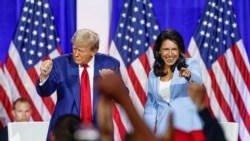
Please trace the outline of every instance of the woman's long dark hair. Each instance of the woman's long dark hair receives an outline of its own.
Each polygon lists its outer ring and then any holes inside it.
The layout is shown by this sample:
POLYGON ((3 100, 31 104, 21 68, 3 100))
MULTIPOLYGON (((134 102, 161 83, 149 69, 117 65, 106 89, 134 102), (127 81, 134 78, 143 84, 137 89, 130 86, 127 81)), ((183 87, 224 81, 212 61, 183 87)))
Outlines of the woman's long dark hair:
POLYGON ((161 48, 162 43, 167 39, 171 40, 172 41, 177 44, 178 48, 180 52, 180 55, 177 61, 171 67, 171 71, 173 72, 176 66, 179 70, 182 67, 187 67, 186 61, 185 50, 184 42, 182 37, 178 31, 172 29, 168 29, 166 30, 161 32, 158 36, 155 43, 153 51, 155 60, 153 67, 154 72, 156 76, 164 76, 168 74, 166 73, 164 73, 164 69, 165 63, 161 57, 159 53, 159 52, 161 48))

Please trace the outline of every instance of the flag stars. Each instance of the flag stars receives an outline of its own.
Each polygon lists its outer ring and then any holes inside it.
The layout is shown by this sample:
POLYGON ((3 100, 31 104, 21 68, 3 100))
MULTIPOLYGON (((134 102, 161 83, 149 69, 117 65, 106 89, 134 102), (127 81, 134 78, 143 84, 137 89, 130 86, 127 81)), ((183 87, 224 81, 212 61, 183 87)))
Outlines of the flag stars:
POLYGON ((228 33, 225 29, 223 33, 226 35, 228 34, 226 33, 228 33))
POLYGON ((233 33, 231 33, 231 37, 234 38, 235 36, 235 34, 233 33))
POLYGON ((43 18, 47 18, 48 16, 45 12, 43 15, 43 18))
POLYGON ((213 56, 211 55, 209 55, 209 59, 212 60, 213 60, 213 56))
POLYGON ((132 49, 130 48, 128 48, 128 52, 132 52, 132 49))
POLYGON ((27 20, 26 17, 22 17, 21 20, 22 22, 23 20, 23 22, 27 20))
POLYGON ((147 42, 144 44, 146 48, 147 46, 148 48, 148 43, 147 42))
POLYGON ((207 21, 203 21, 202 23, 205 27, 207 25, 207 21))
POLYGON ((38 6, 41 6, 42 4, 41 0, 40 2, 39 0, 37 3, 38 6))
POLYGON ((24 41, 26 44, 28 42, 28 38, 25 38, 24 41))
POLYGON ((42 52, 38 52, 37 55, 38 57, 42 57, 42 52))
POLYGON ((120 34, 119 32, 117 35, 118 38, 121 38, 122 36, 121 32, 120 34))
POLYGON ((211 28, 212 27, 212 23, 208 23, 208 27, 211 28))
POLYGON ((217 52, 218 52, 218 47, 215 47, 214 51, 217 52))
POLYGON ((26 47, 22 48, 22 52, 26 52, 28 50, 25 48, 26 47))
POLYGON ((136 43, 138 45, 142 44, 141 43, 141 40, 137 40, 136 43))
POLYGON ((29 59, 27 62, 30 66, 31 65, 33 64, 33 61, 29 59))
POLYGON ((222 13, 223 12, 223 8, 221 7, 220 6, 219 11, 222 13))
POLYGON ((47 3, 45 3, 44 6, 46 9, 49 8, 49 4, 47 3))
POLYGON ((124 13, 122 13, 122 17, 125 18, 126 16, 126 14, 124 13))
POLYGON ((37 11, 36 14, 38 16, 40 16, 41 12, 40 14, 40 11, 37 11))
POLYGON ((54 39, 53 35, 49 35, 49 39, 52 40, 54 39))
POLYGON ((25 12, 29 11, 28 10, 28 7, 24 7, 23 10, 25 12))
POLYGON ((202 31, 200 31, 200 33, 203 37, 205 34, 205 33, 202 29, 202 31))
POLYGON ((32 33, 34 36, 37 35, 37 31, 35 29, 32 33))
POLYGON ((54 30, 54 26, 52 25, 48 28, 50 28, 50 30, 54 30))
POLYGON ((214 17, 214 13, 211 12, 209 15, 212 19, 214 17))
POLYGON ((21 25, 19 29, 21 30, 19 31, 24 31, 24 27, 22 26, 21 25))
POLYGON ((44 47, 44 43, 40 42, 39 45, 40 47, 44 47))
POLYGON ((42 27, 46 28, 46 23, 44 23, 43 22, 42 27))
POLYGON ((236 28, 238 26, 236 25, 238 24, 234 23, 232 24, 233 28, 236 28))
POLYGON ((229 21, 227 19, 225 22, 226 25, 229 25, 229 21))
POLYGON ((29 13, 32 14, 33 12, 32 8, 31 10, 30 8, 29 13))
POLYGON ((52 45, 48 44, 47 48, 50 50, 52 49, 52 45))
POLYGON ((130 31, 133 33, 135 29, 134 28, 133 26, 131 29, 130 27, 130 31))
POLYGON ((143 26, 145 23, 145 21, 144 20, 140 20, 140 22, 143 26))
POLYGON ((139 7, 138 9, 138 7, 134 7, 134 12, 138 12, 139 7))
POLYGON ((120 23, 119 25, 122 29, 124 27, 124 23, 120 23))
POLYGON ((36 20, 34 23, 35 26, 38 26, 39 24, 38 20, 37 22, 36 20))
POLYGON ((134 52, 137 56, 139 54, 139 50, 136 49, 134 52))
POLYGON ((125 44, 123 47, 124 50, 127 50, 128 48, 127 44, 126 46, 125 44))
POLYGON ((31 19, 28 19, 27 22, 30 23, 31 21, 31 19))
POLYGON ((152 17, 152 14, 150 13, 146 14, 149 16, 147 17, 152 17))
POLYGON ((30 55, 34 55, 34 50, 30 49, 32 50, 29 51, 30 55))
POLYGON ((226 45, 226 41, 224 40, 223 39, 223 44, 226 45))
POLYGON ((125 37, 126 40, 129 40, 129 36, 127 34, 125 37))
POLYGON ((18 36, 17 40, 18 39, 20 42, 22 40, 22 36, 18 36))
POLYGON ((211 5, 212 7, 216 7, 216 5, 214 1, 211 5))
POLYGON ((204 43, 203 45, 206 49, 208 47, 208 43, 204 43))
POLYGON ((154 25, 154 30, 159 30, 159 27, 156 25, 154 25))
POLYGON ((127 62, 130 62, 132 60, 129 58, 127 58, 127 62))
POLYGON ((217 32, 221 32, 221 30, 218 26, 217 31, 217 32))
POLYGON ((129 42, 132 42, 134 40, 131 38, 130 37, 129 42))
POLYGON ((220 40, 217 36, 216 41, 217 42, 221 41, 220 40))
POLYGON ((150 3, 148 4, 149 8, 152 8, 153 7, 152 3, 150 3))
POLYGON ((152 26, 150 25, 152 24, 148 22, 146 25, 148 27, 152 26))
POLYGON ((209 16, 210 12, 208 11, 207 10, 205 14, 208 16, 209 16))
POLYGON ((222 22, 222 18, 221 17, 217 19, 219 20, 217 21, 222 22))
POLYGON ((45 38, 45 33, 42 33, 39 35, 43 38, 45 38))
POLYGON ((131 21, 134 22, 136 22, 136 18, 134 17, 132 17, 131 21))
POLYGON ((153 40, 156 40, 157 39, 157 35, 153 35, 153 40))
POLYGON ((206 33, 205 37, 206 36, 208 39, 210 37, 210 33, 206 33))
POLYGON ((31 42, 31 46, 32 44, 33 46, 36 45, 36 41, 34 40, 32 40, 31 42))
POLYGON ((128 4, 127 1, 124 5, 124 7, 128 8, 128 4))
POLYGON ((142 35, 143 34, 143 30, 140 29, 138 32, 139 35, 142 35))

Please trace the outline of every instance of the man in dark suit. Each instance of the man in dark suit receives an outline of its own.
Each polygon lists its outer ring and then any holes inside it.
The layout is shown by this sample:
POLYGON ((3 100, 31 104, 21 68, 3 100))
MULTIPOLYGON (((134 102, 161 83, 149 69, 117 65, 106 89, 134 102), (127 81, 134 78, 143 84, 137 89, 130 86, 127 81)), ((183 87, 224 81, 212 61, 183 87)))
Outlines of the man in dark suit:
MULTIPOLYGON (((89 114, 91 118, 91 123, 96 124, 97 116, 96 112, 97 108, 97 103, 99 98, 99 94, 94 82, 95 82, 95 77, 99 75, 99 70, 104 69, 110 69, 116 72, 120 73, 120 65, 119 61, 110 56, 103 54, 97 53, 99 46, 99 36, 94 32, 88 29, 80 29, 72 36, 73 52, 70 54, 66 54, 58 57, 52 60, 47 60, 42 63, 40 68, 41 72, 40 74, 40 78, 37 83, 37 91, 39 95, 43 97, 50 96, 53 92, 57 91, 57 100, 54 112, 51 119, 48 133, 49 135, 51 130, 52 130, 56 120, 62 115, 71 113, 80 116, 83 121, 82 109, 81 106, 84 100, 80 100, 86 98, 81 96, 81 87, 85 86, 84 82, 81 83, 81 75, 85 68, 84 69, 83 65, 89 66, 86 68, 89 76, 91 101, 91 113, 89 114)), ((49 140, 48 135, 47 138, 49 140)))

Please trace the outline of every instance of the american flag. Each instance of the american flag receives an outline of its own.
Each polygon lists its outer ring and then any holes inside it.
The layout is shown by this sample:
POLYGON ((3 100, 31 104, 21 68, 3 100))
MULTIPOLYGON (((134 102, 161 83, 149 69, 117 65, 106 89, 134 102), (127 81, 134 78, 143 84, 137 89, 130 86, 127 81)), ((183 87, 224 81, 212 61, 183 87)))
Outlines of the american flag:
MULTIPOLYGON (((154 59, 152 50, 152 46, 156 39, 160 31, 157 23, 152 9, 153 5, 149 0, 125 0, 123 6, 118 25, 114 36, 112 40, 109 52, 110 55, 118 59, 121 63, 121 73, 124 80, 130 92, 130 96, 139 113, 142 115, 146 98, 146 94, 145 90, 147 81, 148 74, 152 66, 154 59)), ((125 132, 131 131, 131 127, 129 123, 123 110, 117 105, 115 110, 116 114, 114 114, 115 132, 115 140, 119 140, 119 137, 123 136, 125 132)))
MULTIPOLYGON (((59 39, 56 32, 56 28, 54 25, 54 18, 51 12, 50 6, 48 0, 26 0, 23 5, 22 11, 20 17, 13 39, 10 44, 7 58, 5 64, 4 68, 5 74, 11 92, 5 91, 4 97, 8 98, 11 103, 19 97, 24 97, 32 102, 32 121, 49 121, 54 108, 56 99, 56 95, 46 98, 42 98, 37 94, 35 86, 37 80, 40 73, 40 65, 43 59, 51 59, 55 57, 60 55, 59 39)), ((9 109, 3 105, 7 113, 9 109)), ((2 92, 1 95, 2 98, 2 92)))
POLYGON ((199 59, 202 70, 204 83, 207 90, 207 95, 211 110, 220 121, 224 121, 237 122, 239 125, 239 140, 244 140, 242 141, 250 140, 250 78, 250 67, 245 48, 241 39, 235 15, 232 6, 232 0, 208 0, 207 2, 201 18, 191 40, 188 50, 191 56, 199 59))

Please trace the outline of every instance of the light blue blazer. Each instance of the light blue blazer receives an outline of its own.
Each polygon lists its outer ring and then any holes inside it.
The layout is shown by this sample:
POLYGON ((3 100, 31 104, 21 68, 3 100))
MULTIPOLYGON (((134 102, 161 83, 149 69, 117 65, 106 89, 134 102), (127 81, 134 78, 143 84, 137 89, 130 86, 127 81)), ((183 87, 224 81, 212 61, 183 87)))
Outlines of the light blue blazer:
MULTIPOLYGON (((160 77, 156 77, 152 69, 149 75, 148 81, 147 100, 145 106, 143 118, 146 123, 153 132, 156 128, 156 136, 162 136, 165 132, 168 126, 168 118, 170 113, 173 112, 174 127, 184 131, 188 132, 192 130, 198 130, 202 129, 202 123, 200 118, 198 115, 197 110, 194 104, 187 94, 187 87, 188 81, 184 78, 179 76, 179 69, 175 68, 174 72, 170 86, 170 100, 168 103, 159 93, 159 87, 160 77)), ((202 84, 201 72, 198 61, 192 58, 187 58, 186 63, 188 64, 188 68, 191 72, 191 76, 190 81, 200 84, 202 84)))

